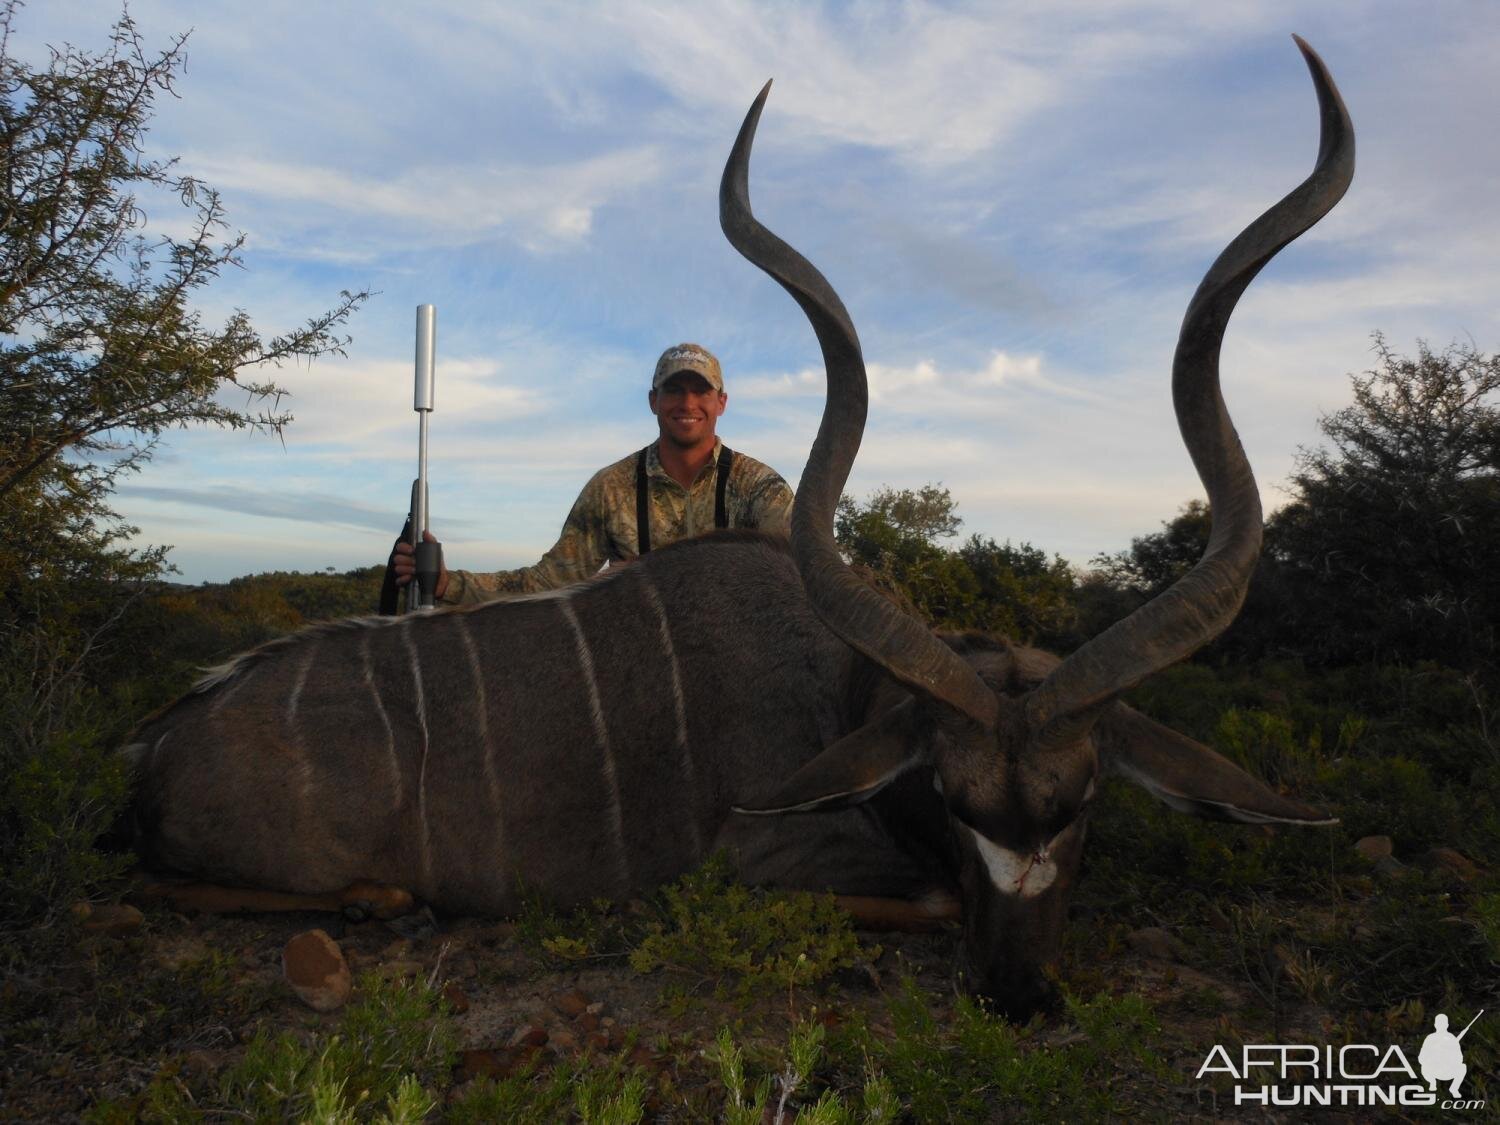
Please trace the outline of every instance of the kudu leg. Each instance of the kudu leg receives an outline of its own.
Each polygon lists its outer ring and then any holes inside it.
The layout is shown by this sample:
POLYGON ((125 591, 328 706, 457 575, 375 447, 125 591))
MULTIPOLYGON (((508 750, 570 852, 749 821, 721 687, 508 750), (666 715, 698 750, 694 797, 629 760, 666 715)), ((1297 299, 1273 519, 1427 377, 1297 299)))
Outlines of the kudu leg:
POLYGON ((852 916, 857 927, 862 929, 907 932, 935 932, 962 920, 962 907, 959 898, 948 891, 935 891, 915 900, 856 895, 836 895, 835 900, 840 907, 852 916))
POLYGON ((416 909, 412 893, 402 888, 361 880, 339 891, 322 894, 301 894, 199 883, 150 882, 138 885, 132 896, 149 903, 163 903, 178 911, 187 910, 220 914, 318 911, 339 913, 360 912, 365 916, 385 920, 404 916, 416 909))

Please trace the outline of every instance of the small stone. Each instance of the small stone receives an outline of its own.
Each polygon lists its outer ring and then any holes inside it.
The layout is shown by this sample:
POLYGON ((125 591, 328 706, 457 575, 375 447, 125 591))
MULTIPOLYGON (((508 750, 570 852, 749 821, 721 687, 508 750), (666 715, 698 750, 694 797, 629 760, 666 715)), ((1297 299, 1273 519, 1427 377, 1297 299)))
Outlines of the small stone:
POLYGON ((459 1052, 459 1060, 456 1068, 458 1080, 464 1081, 483 1076, 497 1077, 503 1075, 510 1052, 506 1050, 486 1049, 466 1049, 459 1052))
POLYGON ((457 1071, 459 1081, 485 1076, 497 1079, 509 1078, 521 1072, 538 1053, 538 1047, 508 1047, 495 1049, 473 1049, 461 1051, 457 1071))
POLYGON ((601 1026, 606 1029, 612 1028, 616 1025, 616 1021, 613 1017, 605 1016, 600 1019, 601 1026))
POLYGON ((520 1026, 512 1035, 508 1045, 514 1047, 523 1046, 540 1047, 548 1043, 548 1030, 537 1022, 520 1026))
POLYGON ((580 990, 575 988, 562 993, 555 997, 552 1002, 553 1006, 561 1013, 570 1018, 575 1017, 586 1011, 590 1003, 588 997, 580 990))
POLYGON ((86 923, 93 913, 93 907, 88 901, 77 901, 70 906, 69 913, 76 923, 81 924, 86 923))
POLYGON ((188 1052, 182 1056, 180 1063, 182 1072, 188 1075, 200 1076, 209 1075, 215 1072, 219 1064, 215 1056, 209 1052, 201 1049, 188 1052))
POLYGON ((516 924, 509 922, 497 922, 477 929, 474 936, 477 941, 483 945, 492 946, 505 943, 512 939, 516 930, 516 924))
POLYGON ((602 1001, 596 1001, 587 1005, 586 1012, 590 1014, 602 1016, 606 1004, 602 1001))
POLYGON ((1162 961, 1181 961, 1185 959, 1186 949, 1179 940, 1162 928, 1156 927, 1149 927, 1134 931, 1127 936, 1127 941, 1132 949, 1143 956, 1162 961))
POLYGON ((612 1044, 608 1035, 597 1031, 591 1033, 586 1036, 585 1043, 588 1048, 593 1051, 604 1051, 609 1049, 612 1044))
POLYGON ((577 1029, 585 1034, 597 1031, 600 1026, 600 1017, 593 1013, 585 1011, 576 1018, 574 1024, 577 1029))
POLYGON ((1456 875, 1465 882, 1471 881, 1480 877, 1486 872, 1472 860, 1455 849, 1447 847, 1437 847, 1430 850, 1418 858, 1417 863, 1430 870, 1446 870, 1456 875))
POLYGON ((447 1002, 451 1012, 456 1015, 461 1015, 469 1010, 470 1002, 467 996, 460 987, 451 982, 444 985, 442 989, 442 995, 447 1002))
POLYGON ((107 904, 92 907, 89 914, 81 924, 86 932, 108 936, 121 936, 136 931, 143 923, 144 919, 140 910, 128 904, 107 904))
POLYGON ((1246 1002, 1245 997, 1233 987, 1216 978, 1211 977, 1188 966, 1180 966, 1172 970, 1179 984, 1188 988, 1198 989, 1224 1008, 1232 1010, 1243 1007, 1246 1002))
POLYGON ((437 920, 430 907, 425 905, 409 913, 383 919, 384 927, 410 941, 425 941, 434 937, 439 931, 437 920))
POLYGON ((1382 835, 1364 837, 1355 843, 1354 850, 1373 863, 1385 858, 1391 858, 1393 854, 1393 843, 1391 837, 1382 835))
POLYGON ((316 1011, 327 1012, 336 1010, 348 1001, 352 988, 352 976, 339 945, 322 929, 313 929, 296 935, 288 941, 282 952, 283 975, 298 998, 316 1011))
POLYGON ((559 1055, 568 1055, 575 1054, 578 1049, 578 1038, 571 1032, 563 1028, 553 1029, 548 1038, 548 1046, 559 1055))

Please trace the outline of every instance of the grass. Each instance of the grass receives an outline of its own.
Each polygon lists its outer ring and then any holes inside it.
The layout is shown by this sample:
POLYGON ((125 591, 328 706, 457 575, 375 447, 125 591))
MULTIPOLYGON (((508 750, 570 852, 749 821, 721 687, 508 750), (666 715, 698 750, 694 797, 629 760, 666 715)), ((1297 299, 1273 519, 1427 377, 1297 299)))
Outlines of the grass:
POLYGON ((608 1062, 584 1057, 565 1062, 548 1071, 537 1069, 504 1080, 476 1079, 447 1107, 446 1120, 461 1125, 481 1125, 501 1121, 518 1125, 544 1125, 573 1119, 593 1125, 629 1125, 644 1118, 650 1082, 641 1071, 619 1060, 608 1062))
POLYGON ((968 1121, 983 1120, 1031 1121, 1096 1120, 1125 1112, 1131 1105, 1122 1092, 1138 1095, 1143 1084, 1165 1085, 1172 1073, 1146 1042, 1158 1028, 1149 1005, 1139 997, 1099 996, 1085 1003, 1069 998, 1062 1037, 1047 1037, 1040 1026, 1017 1028, 963 997, 947 1011, 908 974, 872 1018, 861 1017, 831 1033, 817 1022, 792 1023, 784 1044, 747 1052, 726 1027, 719 1030, 712 1056, 717 1067, 723 1120, 752 1125, 768 1118, 804 1122, 968 1121))
POLYGON ((93 1125, 138 1121, 195 1122, 231 1116, 258 1122, 304 1121, 335 1122, 422 1122, 438 1102, 433 1092, 449 1083, 457 1037, 439 993, 422 981, 389 980, 368 973, 359 980, 359 997, 342 1014, 335 1030, 325 1035, 257 1032, 238 1061, 214 1082, 186 1080, 179 1069, 164 1069, 137 1097, 100 1102, 85 1118, 93 1125))

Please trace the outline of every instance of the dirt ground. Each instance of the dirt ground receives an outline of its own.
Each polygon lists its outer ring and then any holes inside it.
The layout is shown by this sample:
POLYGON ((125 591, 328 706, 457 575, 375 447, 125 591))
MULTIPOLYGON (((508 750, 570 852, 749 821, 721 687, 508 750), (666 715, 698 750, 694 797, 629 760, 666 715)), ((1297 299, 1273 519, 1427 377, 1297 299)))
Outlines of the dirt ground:
MULTIPOLYGON (((626 1057, 686 1100, 647 1104, 659 1120, 691 1120, 694 1088, 709 1102, 715 1073, 703 1055, 719 1027, 731 1027, 744 1042, 784 1043, 791 1020, 817 1019, 831 1028, 859 1012, 877 1034, 891 1034, 886 995, 909 975, 931 999, 941 1021, 951 1016, 957 933, 860 935, 883 950, 868 969, 848 970, 824 985, 747 1003, 717 995, 712 982, 634 971, 617 955, 556 966, 521 939, 515 923, 446 918, 430 935, 403 938, 379 921, 351 923, 335 913, 189 917, 158 908, 132 933, 88 938, 76 947, 72 962, 51 980, 8 978, 3 987, 13 1008, 28 995, 52 1037, 40 1033, 37 1019, 10 1030, 0 1116, 10 1120, 72 1120, 103 1099, 129 1099, 160 1073, 218 1074, 235 1062, 258 1029, 329 1033, 340 1015, 315 1012, 295 997, 283 977, 282 950, 291 936, 317 926, 338 941, 353 972, 424 977, 446 989, 462 1044, 450 1097, 479 1075, 505 1077, 528 1065, 545 1068, 582 1051, 626 1057), (227 976, 206 994, 162 994, 160 982, 182 967, 208 963, 227 976), (203 995, 230 997, 224 1003, 204 1003, 203 995)), ((1154 1119, 1272 1119, 1227 1108, 1194 1075, 1213 1043, 1298 1032, 1321 1038, 1328 1028, 1314 1008, 1283 1015, 1277 1029, 1263 998, 1246 984, 1184 964, 1180 945, 1090 929, 1077 921, 1062 976, 1077 995, 1134 992, 1148 999, 1163 1027, 1156 1047, 1176 1080, 1142 1079, 1139 1088, 1120 1091, 1141 1116, 1154 1119)), ((1065 1046, 1079 1031, 1059 1017, 1034 1030, 1033 1049, 1065 1046)), ((1321 1120, 1339 1121, 1339 1111, 1323 1111, 1321 1120)))

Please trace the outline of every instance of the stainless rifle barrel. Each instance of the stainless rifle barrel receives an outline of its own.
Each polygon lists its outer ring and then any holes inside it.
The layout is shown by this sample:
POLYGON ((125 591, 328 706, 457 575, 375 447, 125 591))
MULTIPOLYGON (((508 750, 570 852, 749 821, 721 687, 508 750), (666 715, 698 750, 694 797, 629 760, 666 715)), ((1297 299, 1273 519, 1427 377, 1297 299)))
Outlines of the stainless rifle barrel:
POLYGON ((419 450, 417 479, 413 482, 411 505, 411 539, 415 552, 416 573, 408 593, 408 608, 431 609, 435 603, 434 589, 441 565, 438 545, 423 543, 423 533, 429 529, 428 480, 427 474, 429 417, 434 407, 436 312, 434 304, 422 304, 416 309, 416 335, 414 408, 419 416, 419 450))
POLYGON ((418 484, 413 510, 413 544, 421 543, 422 532, 429 529, 427 474, 429 416, 434 407, 436 320, 435 306, 431 304, 418 305, 416 312, 416 335, 414 409, 419 415, 419 437, 418 484))

